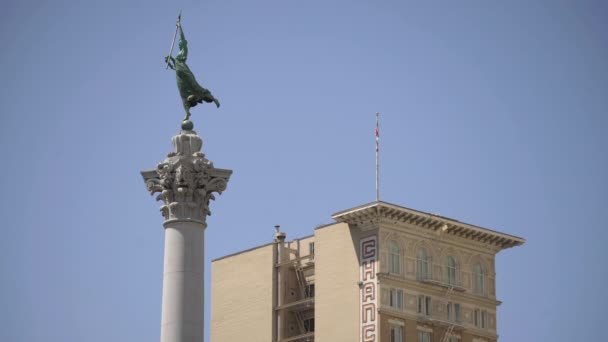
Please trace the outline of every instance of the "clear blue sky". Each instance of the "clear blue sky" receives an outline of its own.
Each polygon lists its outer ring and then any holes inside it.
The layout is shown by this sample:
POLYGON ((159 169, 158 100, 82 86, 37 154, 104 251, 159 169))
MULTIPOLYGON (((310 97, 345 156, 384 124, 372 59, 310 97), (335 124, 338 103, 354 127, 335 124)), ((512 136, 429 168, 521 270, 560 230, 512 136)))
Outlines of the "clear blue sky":
POLYGON ((7 1, 0 12, 0 146, 3 160, 0 255, 0 303, 0 341, 155 341, 159 339, 164 231, 158 203, 147 194, 139 172, 153 167, 164 158, 183 115, 173 73, 164 69, 163 58, 168 52, 178 8, 184 9, 183 26, 190 45, 189 63, 196 76, 223 104, 218 111, 209 104, 192 110, 196 129, 205 141, 204 151, 217 167, 235 170, 227 191, 211 206, 214 213, 208 220, 206 258, 208 267, 211 259, 271 241, 274 224, 281 224, 289 237, 308 235, 317 224, 331 222, 330 214, 374 200, 374 112, 381 111, 381 197, 385 201, 457 219, 526 238, 525 246, 501 252, 497 258, 500 342, 543 341, 601 341, 607 338, 602 327, 608 303, 605 287, 608 280, 606 205, 608 162, 608 5, 603 1, 293 1, 216 1, 7 1))

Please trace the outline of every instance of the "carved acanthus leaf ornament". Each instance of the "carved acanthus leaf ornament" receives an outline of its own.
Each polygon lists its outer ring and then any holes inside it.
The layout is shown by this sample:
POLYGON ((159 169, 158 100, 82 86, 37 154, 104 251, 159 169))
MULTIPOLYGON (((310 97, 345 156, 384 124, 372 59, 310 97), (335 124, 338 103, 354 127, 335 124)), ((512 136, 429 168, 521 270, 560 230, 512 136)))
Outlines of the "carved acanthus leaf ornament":
POLYGON ((170 153, 165 161, 159 164, 156 169, 142 172, 148 191, 152 194, 158 193, 157 200, 164 203, 160 210, 166 221, 173 220, 191 220, 205 223, 207 215, 211 214, 209 207, 210 200, 215 200, 214 192, 220 194, 227 188, 227 183, 232 172, 231 170, 218 169, 214 168, 213 163, 206 159, 204 154, 200 152, 202 145, 202 139, 192 131, 184 131, 172 139, 175 151, 170 153))

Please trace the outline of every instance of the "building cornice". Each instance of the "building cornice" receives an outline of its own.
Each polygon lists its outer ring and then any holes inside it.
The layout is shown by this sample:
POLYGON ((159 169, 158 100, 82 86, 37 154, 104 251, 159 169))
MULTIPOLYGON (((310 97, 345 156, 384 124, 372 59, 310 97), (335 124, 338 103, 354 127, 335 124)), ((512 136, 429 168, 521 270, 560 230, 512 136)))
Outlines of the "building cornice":
POLYGON ((438 242, 459 248, 464 249, 489 256, 493 256, 503 248, 495 245, 485 244, 479 241, 470 240, 454 235, 450 235, 448 240, 444 238, 447 236, 441 236, 437 234, 437 232, 416 227, 418 229, 412 229, 412 225, 401 222, 388 222, 388 220, 383 220, 387 222, 382 222, 381 227, 384 230, 391 233, 405 233, 409 236, 421 239, 426 239, 431 242, 435 243, 438 242), (404 232, 404 228, 407 230, 404 232))
POLYGON ((482 243, 494 246, 500 250, 522 245, 526 241, 523 238, 499 232, 489 229, 465 223, 452 219, 438 215, 427 213, 381 201, 377 201, 333 214, 332 218, 338 222, 342 222, 361 227, 368 226, 371 222, 378 223, 385 218, 393 222, 400 222, 410 224, 434 232, 439 232, 482 243))

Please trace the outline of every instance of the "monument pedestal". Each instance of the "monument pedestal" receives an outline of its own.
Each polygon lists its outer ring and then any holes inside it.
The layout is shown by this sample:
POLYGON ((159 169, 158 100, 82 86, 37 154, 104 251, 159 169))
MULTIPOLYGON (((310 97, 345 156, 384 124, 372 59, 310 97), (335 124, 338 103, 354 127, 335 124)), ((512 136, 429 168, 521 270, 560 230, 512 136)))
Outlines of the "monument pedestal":
POLYGON ((204 233, 206 226, 206 217, 210 215, 209 204, 210 200, 215 199, 213 192, 221 193, 225 190, 232 170, 218 169, 201 153, 202 139, 193 131, 182 131, 172 139, 174 150, 156 169, 141 172, 148 190, 152 194, 159 193, 156 199, 165 203, 159 208, 164 218, 165 238, 161 330, 161 342, 204 342, 204 233))

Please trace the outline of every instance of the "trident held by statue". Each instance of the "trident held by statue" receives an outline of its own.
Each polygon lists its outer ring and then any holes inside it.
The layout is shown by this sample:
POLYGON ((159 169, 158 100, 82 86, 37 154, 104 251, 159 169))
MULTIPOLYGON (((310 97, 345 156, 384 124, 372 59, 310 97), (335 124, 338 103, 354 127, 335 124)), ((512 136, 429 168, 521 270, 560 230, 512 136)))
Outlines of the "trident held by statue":
MULTIPOLYGON (((181 10, 180 10, 176 24, 176 28, 173 39, 171 45, 169 56, 171 56, 173 51, 174 47, 175 40, 177 35, 181 20, 181 10)), ((169 67, 169 61, 167 58, 166 65, 167 63, 166 68, 167 70, 169 67)))

